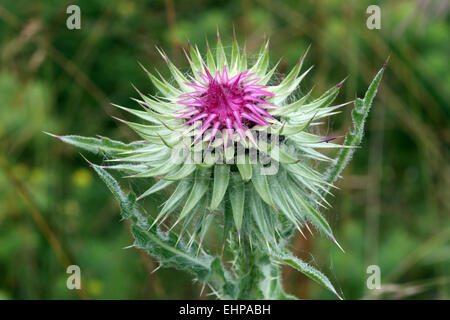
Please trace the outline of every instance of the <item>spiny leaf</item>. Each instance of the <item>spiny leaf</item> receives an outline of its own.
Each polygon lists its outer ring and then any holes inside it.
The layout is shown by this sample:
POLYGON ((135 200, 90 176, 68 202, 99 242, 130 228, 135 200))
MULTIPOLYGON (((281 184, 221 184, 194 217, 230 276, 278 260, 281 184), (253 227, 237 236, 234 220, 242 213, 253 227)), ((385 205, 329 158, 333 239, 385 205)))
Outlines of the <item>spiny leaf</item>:
POLYGON ((118 141, 113 140, 105 137, 98 138, 88 137, 73 135, 59 136, 48 133, 46 133, 64 142, 96 154, 104 153, 108 155, 115 155, 121 152, 133 151, 137 149, 146 145, 146 143, 140 142, 135 142, 128 144, 118 141))
POLYGON ((240 173, 243 180, 246 181, 250 180, 252 176, 252 166, 248 155, 245 155, 244 159, 244 163, 237 163, 236 165, 240 173))
POLYGON ((163 207, 159 213, 155 221, 162 221, 161 219, 172 212, 176 210, 176 209, 182 202, 187 196, 192 187, 192 181, 184 179, 180 181, 175 190, 166 202, 165 202, 163 207))
POLYGON ((123 217, 130 220, 132 223, 131 231, 135 241, 133 246, 146 251, 147 253, 156 258, 161 265, 174 267, 181 270, 184 270, 195 275, 198 279, 204 282, 208 282, 225 298, 234 298, 236 293, 236 284, 224 267, 219 259, 203 252, 199 253, 199 244, 195 241, 188 247, 184 241, 179 239, 178 235, 173 232, 161 232, 157 226, 150 228, 153 223, 152 218, 144 214, 136 202, 135 194, 131 192, 128 196, 123 192, 118 183, 112 176, 103 169, 94 165, 93 168, 108 187, 120 205, 123 217))
POLYGON ((238 174, 232 174, 231 179, 231 183, 229 195, 232 209, 233 217, 235 224, 236 228, 239 234, 242 226, 243 215, 244 213, 245 193, 245 185, 241 178, 238 174))
POLYGON ((224 196, 227 190, 230 174, 230 166, 221 164, 223 165, 216 165, 214 169, 214 182, 212 195, 210 207, 211 210, 216 210, 220 203, 221 203, 224 196))
POLYGON ((206 170, 197 170, 196 172, 194 185, 179 217, 178 220, 181 220, 186 217, 187 213, 188 215, 194 207, 202 198, 208 189, 210 176, 210 170, 204 169, 206 170))
POLYGON ((139 200, 152 194, 164 189, 175 182, 175 181, 160 180, 157 182, 151 187, 141 195, 136 199, 139 200))
MULTIPOLYGON (((343 146, 358 146, 361 142, 364 131, 364 125, 372 104, 383 75, 386 66, 385 64, 377 74, 371 83, 363 99, 358 98, 355 102, 355 107, 352 113, 353 130, 347 133, 343 146)), ((337 157, 330 165, 325 174, 326 182, 332 183, 339 178, 341 173, 348 163, 353 155, 355 149, 351 148, 344 148, 339 153, 337 157)), ((326 192, 322 192, 323 196, 326 192)))
POLYGON ((274 259, 284 264, 288 265, 301 272, 307 276, 320 284, 324 286, 333 293, 340 299, 342 300, 341 296, 337 292, 327 277, 322 273, 310 265, 291 255, 291 254, 286 253, 279 255, 273 255, 274 259))
POLYGON ((252 177, 252 182, 256 190, 260 196, 268 205, 273 206, 275 205, 273 201, 270 188, 267 180, 267 176, 263 174, 262 174, 260 165, 258 164, 253 165, 253 166, 255 173, 252 177))

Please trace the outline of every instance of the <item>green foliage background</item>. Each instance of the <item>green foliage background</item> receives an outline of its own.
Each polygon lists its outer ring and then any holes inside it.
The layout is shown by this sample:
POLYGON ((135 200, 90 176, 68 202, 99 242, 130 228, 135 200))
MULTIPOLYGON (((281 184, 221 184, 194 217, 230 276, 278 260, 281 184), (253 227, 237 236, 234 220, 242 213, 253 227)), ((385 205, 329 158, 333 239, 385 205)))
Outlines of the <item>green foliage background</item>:
MULTIPOLYGON (((0 299, 207 299, 207 290, 200 294, 201 284, 193 284, 189 276, 176 270, 161 269, 150 275, 158 264, 137 249, 122 249, 132 243, 128 224, 119 220, 119 208, 108 191, 75 149, 48 137, 42 131, 59 134, 102 135, 129 141, 137 138, 131 131, 110 117, 122 114, 108 103, 136 107, 129 98, 137 96, 131 83, 145 92, 156 92, 137 62, 169 75, 154 46, 162 47, 182 70, 189 69, 183 53, 187 39, 205 49, 205 37, 213 44, 217 25, 226 43, 232 36, 233 24, 241 44, 245 41, 248 51, 255 53, 265 35, 270 36, 272 65, 281 58, 280 77, 294 64, 310 43, 312 48, 306 62, 316 66, 301 88, 305 93, 314 85, 313 94, 322 92, 349 75, 337 102, 345 102, 363 94, 370 81, 390 54, 390 61, 367 123, 365 136, 331 201, 333 208, 325 212, 346 254, 318 235, 309 238, 297 237, 293 244, 295 254, 323 270, 345 298, 445 299, 450 297, 450 227, 449 94, 450 90, 448 1, 376 1, 381 8, 382 30, 368 30, 366 8, 374 1, 279 1, 257 0, 235 1, 147 1, 129 0, 107 1, 46 1, 2 0, 0 8, 0 299), (79 264, 82 274, 82 291, 67 290, 65 269, 68 264, 79 264), (66 29, 66 6, 75 3, 81 7, 81 30, 66 29), (373 264, 381 267, 382 290, 368 290, 366 267, 373 264)), ((333 299, 333 295, 295 271, 286 268, 283 275, 287 291, 302 298, 333 299)), ((349 108, 324 124, 321 130, 328 135, 343 136, 351 124, 349 108)), ((147 201, 150 211, 163 201, 163 194, 147 201)), ((216 233, 213 229, 208 240, 214 247, 216 233)))

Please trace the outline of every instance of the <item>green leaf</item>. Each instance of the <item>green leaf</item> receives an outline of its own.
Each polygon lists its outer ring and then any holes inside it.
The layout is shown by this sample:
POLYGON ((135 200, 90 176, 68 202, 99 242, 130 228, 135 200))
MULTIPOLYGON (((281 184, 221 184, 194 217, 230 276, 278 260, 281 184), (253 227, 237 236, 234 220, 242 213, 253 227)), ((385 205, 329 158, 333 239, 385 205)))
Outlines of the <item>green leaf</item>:
MULTIPOLYGON (((386 67, 384 66, 377 74, 370 85, 363 99, 358 98, 355 102, 355 107, 352 113, 353 130, 347 133, 343 146, 350 146, 355 147, 361 143, 364 131, 364 124, 370 110, 371 106, 386 67)), ((338 179, 341 173, 352 157, 355 150, 354 148, 342 148, 337 157, 330 165, 325 174, 326 181, 331 184, 338 179)), ((326 194, 325 190, 322 195, 326 194)))
POLYGON ((252 182, 255 189, 261 198, 269 205, 273 207, 275 205, 273 201, 270 188, 268 183, 267 176, 262 174, 260 165, 258 164, 253 165, 253 166, 255 174, 252 175, 252 182))
POLYGON ((141 195, 136 199, 139 200, 152 194, 164 189, 175 182, 175 181, 160 180, 157 182, 151 187, 141 195))
POLYGON ((271 186, 273 199, 276 208, 280 210, 287 219, 292 222, 301 234, 301 221, 289 204, 289 202, 286 197, 286 193, 281 184, 277 176, 269 176, 269 182, 271 186))
POLYGON ((243 215, 244 213, 245 191, 245 185, 241 178, 238 174, 232 174, 231 179, 231 183, 229 195, 232 209, 233 217, 235 224, 236 228, 239 234, 242 226, 243 215))
POLYGON ((334 237, 331 228, 328 223, 322 215, 304 199, 302 195, 293 188, 292 183, 288 184, 293 197, 292 198, 299 208, 303 208, 303 212, 305 215, 317 229, 325 234, 334 240, 334 237))
POLYGON ((192 182, 191 180, 181 180, 177 186, 175 190, 166 202, 165 202, 163 207, 159 213, 155 221, 162 221, 161 219, 172 212, 176 210, 177 208, 187 196, 190 190, 191 190, 192 182))
POLYGON ((327 277, 322 273, 310 265, 293 256, 290 254, 283 254, 281 255, 274 255, 273 258, 279 262, 288 265, 304 274, 308 277, 315 281, 324 286, 333 293, 340 299, 342 300, 341 296, 337 292, 327 277))
POLYGON ((144 170, 140 172, 133 176, 134 177, 140 178, 149 177, 161 176, 166 174, 172 171, 178 167, 179 167, 179 164, 175 163, 169 159, 165 161, 160 165, 156 167, 152 168, 148 170, 144 170))
POLYGON ((173 97, 173 98, 177 97, 183 93, 178 89, 171 85, 161 77, 163 79, 161 80, 159 79, 155 76, 149 72, 147 70, 147 73, 150 79, 156 88, 166 97, 173 97))
POLYGON ((164 180, 171 180, 176 181, 174 180, 179 180, 183 179, 187 177, 196 170, 196 165, 191 163, 183 163, 183 164, 179 170, 173 174, 172 175, 168 175, 163 177, 164 180))
POLYGON ((210 207, 211 210, 216 210, 219 205, 222 201, 227 189, 229 181, 230 173, 230 166, 223 164, 217 164, 214 169, 214 182, 212 195, 210 207))
POLYGON ((298 162, 298 159, 295 158, 287 152, 282 149, 277 145, 273 145, 269 153, 270 157, 278 162, 286 164, 294 164, 298 162))
POLYGON ((270 239, 274 244, 274 230, 269 227, 268 222, 265 216, 266 214, 266 210, 262 202, 260 197, 253 192, 249 192, 250 198, 248 202, 248 207, 250 212, 257 227, 262 235, 264 240, 267 243, 270 239))
POLYGON ((46 133, 68 144, 73 145, 80 148, 96 154, 104 153, 111 156, 123 152, 133 151, 141 147, 145 146, 145 143, 140 142, 136 142, 128 144, 118 141, 113 140, 105 137, 98 138, 88 137, 79 136, 75 135, 57 136, 52 134, 46 133))
POLYGON ((217 33, 217 37, 216 54, 216 59, 217 71, 220 72, 223 70, 224 66, 227 66, 228 69, 227 62, 226 54, 219 34, 220 33, 217 33))
POLYGON ((269 64, 269 52, 268 48, 269 42, 268 40, 260 47, 259 57, 255 64, 252 67, 249 72, 250 73, 256 73, 255 78, 261 78, 266 74, 267 68, 269 64))
POLYGON ((207 190, 209 185, 210 175, 210 170, 205 169, 203 170, 197 170, 196 172, 194 185, 184 206, 182 211, 179 216, 178 221, 186 217, 186 215, 190 213, 195 206, 203 197, 207 190))
POLYGON ((240 52, 238 43, 236 37, 234 37, 232 47, 231 59, 230 64, 230 72, 238 72, 238 70, 240 62, 240 52))
POLYGON ((248 155, 245 155, 244 159, 244 163, 237 163, 236 165, 241 175, 242 179, 242 180, 247 181, 251 179, 252 175, 252 166, 248 155))
POLYGON ((150 228, 153 223, 153 219, 145 214, 141 208, 137 203, 134 193, 126 195, 122 190, 119 184, 110 174, 100 167, 93 165, 94 169, 110 190, 120 205, 123 217, 130 220, 132 224, 131 231, 135 240, 133 246, 143 250, 158 260, 161 265, 167 267, 174 267, 178 269, 186 271, 194 275, 202 282, 209 282, 220 295, 221 298, 228 299, 234 298, 236 293, 236 285, 234 281, 223 266, 219 258, 210 255, 198 250, 199 245, 195 240, 189 246, 173 232, 163 232, 155 225, 150 228))

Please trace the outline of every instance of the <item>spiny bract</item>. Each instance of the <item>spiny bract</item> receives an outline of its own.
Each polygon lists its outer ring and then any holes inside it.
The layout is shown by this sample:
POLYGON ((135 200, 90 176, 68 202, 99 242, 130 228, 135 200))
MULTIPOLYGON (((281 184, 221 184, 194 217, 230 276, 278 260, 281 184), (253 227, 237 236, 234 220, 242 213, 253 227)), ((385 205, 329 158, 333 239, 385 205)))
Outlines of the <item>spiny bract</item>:
POLYGON ((245 49, 241 51, 235 38, 228 58, 218 36, 215 58, 208 45, 206 57, 202 57, 198 48, 190 45, 188 59, 192 72, 190 76, 185 75, 160 51, 174 79, 170 82, 147 71, 152 82, 160 92, 160 96, 147 96, 140 93, 141 99, 136 101, 143 107, 143 111, 116 106, 150 123, 146 124, 124 121, 142 137, 145 142, 137 142, 131 150, 116 154, 108 161, 121 163, 102 167, 127 172, 131 177, 140 178, 156 177, 158 181, 137 198, 139 200, 176 183, 174 191, 159 212, 155 221, 161 223, 181 205, 181 211, 172 227, 184 220, 181 235, 191 222, 197 226, 192 237, 200 236, 200 244, 210 224, 211 213, 224 213, 225 240, 233 230, 228 225, 234 221, 236 236, 240 238, 243 233, 254 246, 260 244, 270 251, 292 232, 292 225, 300 231, 308 222, 337 243, 328 224, 318 211, 318 207, 328 205, 323 196, 329 192, 330 184, 310 165, 316 161, 332 160, 315 149, 324 148, 339 148, 344 146, 328 142, 334 139, 315 135, 308 129, 319 124, 320 119, 334 114, 345 104, 331 106, 342 83, 337 84, 317 99, 311 99, 308 93, 297 100, 292 99, 293 93, 310 70, 300 73, 306 53, 280 83, 273 85, 268 84, 275 74, 276 66, 269 70, 268 40, 261 48, 256 62, 249 68, 245 49), (212 149, 213 159, 194 161, 196 150, 202 152, 212 149), (174 161, 174 151, 180 148, 187 150, 182 156, 181 161, 174 161), (266 156, 266 165, 251 156, 252 151, 258 151, 261 159, 266 156), (241 161, 233 154, 240 146, 243 151, 241 161), (257 133, 266 135, 267 139, 257 139, 257 133), (226 152, 220 152, 222 145, 224 150, 231 149, 231 156, 226 152))

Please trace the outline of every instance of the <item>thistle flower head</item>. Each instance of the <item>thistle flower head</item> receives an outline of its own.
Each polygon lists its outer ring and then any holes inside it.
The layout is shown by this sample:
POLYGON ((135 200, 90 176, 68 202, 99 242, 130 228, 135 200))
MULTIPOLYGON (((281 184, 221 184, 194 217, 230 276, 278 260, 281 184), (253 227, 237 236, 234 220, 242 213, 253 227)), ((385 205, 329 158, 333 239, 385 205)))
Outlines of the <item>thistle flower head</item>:
POLYGON ((208 218, 213 211, 233 218, 235 229, 226 228, 227 236, 246 237, 253 243, 269 250, 278 246, 288 228, 295 228, 303 234, 303 227, 311 225, 335 241, 334 237, 328 224, 318 211, 319 207, 327 207, 326 195, 331 185, 315 167, 318 161, 328 162, 333 160, 318 150, 344 147, 332 142, 333 137, 325 137, 312 133, 311 127, 319 125, 322 119, 338 112, 343 105, 330 105, 338 93, 342 83, 337 84, 316 99, 311 98, 309 94, 299 96, 294 93, 311 68, 301 73, 306 53, 298 61, 281 82, 269 85, 276 70, 276 65, 269 69, 268 41, 262 45, 256 60, 252 65, 248 64, 246 50, 240 49, 235 38, 228 56, 218 36, 215 53, 207 46, 206 55, 202 56, 196 46, 189 45, 188 61, 192 70, 192 74, 186 75, 177 68, 162 50, 158 49, 166 63, 172 76, 170 81, 145 70, 158 91, 159 95, 145 95, 138 91, 142 99, 135 99, 144 109, 139 110, 116 106, 142 119, 144 123, 123 121, 140 135, 144 141, 134 142, 125 149, 116 146, 110 154, 109 164, 103 168, 124 172, 131 178, 154 178, 158 181, 136 198, 140 200, 171 185, 176 187, 161 209, 153 222, 160 224, 180 208, 178 216, 171 228, 183 222, 181 236, 188 225, 200 225, 202 232, 193 236, 203 237, 210 224, 208 218), (186 150, 175 162, 174 150, 186 150), (234 156, 239 146, 243 146, 244 154, 234 156), (203 156, 209 149, 212 156, 208 158, 203 156), (225 150, 232 150, 231 162, 229 154, 225 150), (251 158, 254 150, 258 158, 251 158), (202 156, 196 159, 199 150, 202 156))
POLYGON ((201 80, 192 79, 192 82, 185 84, 196 90, 178 96, 182 99, 176 102, 187 107, 177 110, 182 114, 176 117, 178 119, 188 119, 183 125, 194 125, 194 122, 201 120, 202 124, 200 131, 195 138, 194 142, 198 140, 207 129, 212 128, 210 140, 212 143, 218 130, 226 129, 231 138, 235 129, 241 138, 245 140, 245 131, 255 125, 270 126, 269 120, 274 119, 266 110, 272 104, 266 101, 265 98, 275 95, 271 92, 265 91, 267 86, 256 84, 262 79, 254 77, 256 72, 251 73, 248 69, 229 78, 226 65, 221 72, 216 72, 215 76, 213 77, 206 66, 204 66, 204 73, 199 72, 201 80))

